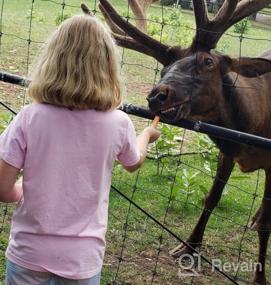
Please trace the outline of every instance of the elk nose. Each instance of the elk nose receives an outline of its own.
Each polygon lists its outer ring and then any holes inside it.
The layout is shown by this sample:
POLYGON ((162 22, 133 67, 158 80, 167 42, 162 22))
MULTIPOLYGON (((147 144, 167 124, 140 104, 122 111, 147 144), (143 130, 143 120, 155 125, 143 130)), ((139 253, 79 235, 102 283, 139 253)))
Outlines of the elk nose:
POLYGON ((166 101, 167 97, 168 99, 168 95, 164 92, 159 92, 154 96, 146 98, 148 99, 146 100, 150 103, 157 101, 163 102, 166 101))
POLYGON ((156 96, 157 100, 158 100, 161 102, 167 101, 166 100, 168 96, 167 94, 163 92, 159 92, 156 96))

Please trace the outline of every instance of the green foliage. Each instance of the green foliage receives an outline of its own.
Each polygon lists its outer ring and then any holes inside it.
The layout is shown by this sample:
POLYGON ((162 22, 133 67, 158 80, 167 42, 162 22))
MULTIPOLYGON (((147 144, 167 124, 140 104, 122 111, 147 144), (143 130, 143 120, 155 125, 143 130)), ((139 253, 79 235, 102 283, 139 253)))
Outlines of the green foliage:
MULTIPOLYGON (((8 241, 8 240, 3 234, 1 235, 0 236, 0 265, 1 263, 0 272, 0 280, 2 280, 4 280, 5 276, 5 262, 6 264, 5 252, 7 247, 8 241)), ((1 283, 1 281, 0 282, 0 284, 3 284, 5 283, 1 283)))
POLYGON ((251 26, 251 25, 247 18, 245 19, 244 19, 240 21, 234 25, 234 32, 236 33, 240 33, 242 34, 247 33, 251 26))
POLYGON ((148 25, 148 34, 156 39, 169 44, 179 45, 183 46, 187 46, 191 42, 194 32, 191 28, 191 24, 189 21, 185 20, 180 9, 174 9, 170 11, 170 13, 164 16, 161 23, 161 16, 156 16, 150 15, 148 25), (161 34, 161 25, 165 26, 161 34))
POLYGON ((179 129, 165 124, 160 124, 159 127, 160 132, 161 130, 161 135, 159 140, 156 143, 156 148, 158 153, 163 155, 162 156, 157 158, 157 174, 162 176, 164 168, 165 169, 169 170, 171 161, 170 162, 169 154, 170 150, 172 152, 178 148, 179 144, 179 143, 176 139, 176 137, 179 133, 179 129))
POLYGON ((159 140, 157 141, 156 146, 160 153, 163 153, 169 150, 169 149, 173 149, 175 147, 179 144, 175 139, 174 141, 175 136, 179 134, 179 132, 178 128, 175 128, 170 126, 166 124, 162 124, 160 128, 159 126, 159 130, 161 131, 161 135, 159 140))
POLYGON ((179 194, 185 195, 186 197, 186 204, 190 196, 192 196, 195 191, 195 190, 194 186, 198 185, 197 178, 199 174, 199 172, 194 172, 193 170, 185 168, 182 168, 182 170, 180 174, 179 172, 175 179, 175 183, 172 192, 172 197, 171 195, 172 200, 176 200, 179 194))
POLYGON ((148 24, 148 34, 153 37, 157 39, 159 39, 161 34, 161 20, 159 16, 152 16, 151 14, 150 18, 150 22, 148 24))
POLYGON ((12 121, 13 117, 14 116, 9 113, 4 112, 0 112, 0 133, 2 133, 10 123, 12 121))
POLYGON ((55 19, 55 23, 57 27, 58 26, 65 20, 71 17, 71 14, 63 14, 61 13, 57 15, 55 19))
POLYGON ((269 15, 271 15, 271 5, 268 6, 262 10, 261 9, 261 13, 269 15))
MULTIPOLYGON (((172 190, 171 197, 174 202, 181 194, 186 196, 186 203, 192 195, 197 198, 201 192, 201 197, 205 197, 209 190, 210 186, 198 181, 200 172, 194 170, 187 167, 183 164, 181 172, 179 172, 175 178, 175 182, 172 190)), ((172 156, 177 155, 180 147, 180 142, 175 139, 179 133, 179 129, 166 125, 162 125, 161 130, 161 137, 157 142, 156 146, 158 153, 166 154, 168 155, 162 155, 160 159, 159 157, 157 163, 157 175, 163 175, 166 170, 166 173, 171 172, 173 160, 172 156)), ((213 176, 216 170, 218 150, 213 142, 206 135, 198 134, 193 140, 193 147, 196 152, 200 154, 203 159, 201 164, 204 172, 208 174, 208 176, 213 176)))
MULTIPOLYGON (((191 169, 183 164, 181 171, 177 173, 171 195, 172 200, 175 201, 181 196, 185 195, 186 199, 185 204, 192 196, 197 199, 198 196, 205 197, 209 190, 210 186, 198 181, 200 172, 193 169, 191 169)), ((167 154, 158 159, 157 175, 163 175, 166 170, 166 174, 171 171, 173 162, 172 163, 173 158, 171 156, 177 155, 180 147, 180 142, 175 139, 179 133, 179 129, 166 125, 162 125, 161 129, 161 137, 158 141, 156 145, 158 153, 167 154)), ((199 134, 193 139, 195 151, 199 153, 202 157, 203 170, 211 177, 215 172, 216 168, 218 151, 214 143, 205 135, 199 134)))
POLYGON ((201 155, 204 159, 204 163, 203 167, 206 173, 210 174, 208 175, 213 175, 213 174, 216 170, 217 158, 218 154, 218 150, 214 143, 213 143, 207 135, 199 134, 195 139, 195 148, 201 155))
POLYGON ((227 53, 227 52, 230 47, 230 43, 228 39, 227 40, 223 39, 219 42, 218 47, 219 51, 223 53, 227 53))

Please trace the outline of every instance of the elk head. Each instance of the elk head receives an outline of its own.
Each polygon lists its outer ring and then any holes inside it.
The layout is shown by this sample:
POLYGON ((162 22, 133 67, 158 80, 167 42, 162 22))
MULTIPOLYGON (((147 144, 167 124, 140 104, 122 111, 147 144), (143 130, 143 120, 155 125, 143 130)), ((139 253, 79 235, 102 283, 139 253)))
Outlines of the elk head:
POLYGON ((235 72, 240 75, 247 77, 255 77, 271 71, 271 61, 261 58, 241 58, 235 59, 220 53, 214 50, 220 38, 227 29, 242 19, 256 12, 271 3, 271 0, 225 0, 223 5, 213 19, 209 19, 205 1, 203 0, 193 0, 194 11, 197 30, 191 45, 187 48, 175 47, 170 47, 154 39, 143 33, 118 15, 112 6, 105 0, 100 0, 100 7, 103 13, 109 20, 113 30, 120 29, 125 32, 126 36, 118 34, 114 34, 116 40, 119 45, 152 56, 164 65, 161 75, 161 79, 155 87, 150 93, 147 98, 150 110, 161 117, 166 121, 174 122, 187 117, 211 121, 215 120, 219 98, 218 94, 222 94, 223 90, 223 76, 230 72, 235 72))

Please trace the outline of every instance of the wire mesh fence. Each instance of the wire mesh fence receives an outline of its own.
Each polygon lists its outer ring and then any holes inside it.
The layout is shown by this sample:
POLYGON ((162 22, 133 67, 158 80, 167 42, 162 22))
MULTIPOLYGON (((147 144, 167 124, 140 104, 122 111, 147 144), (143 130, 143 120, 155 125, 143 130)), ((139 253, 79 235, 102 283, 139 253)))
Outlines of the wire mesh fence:
MULTIPOLYGON (((161 124, 162 138, 156 145, 149 149, 148 159, 143 167, 136 174, 126 174, 117 163, 114 170, 110 202, 109 225, 107 236, 107 248, 101 284, 250 284, 258 253, 258 241, 256 233, 249 230, 249 223, 260 203, 263 195, 264 175, 260 170, 249 175, 241 174, 237 168, 225 188, 222 198, 208 222, 202 246, 194 251, 194 260, 181 260, 177 261, 169 255, 169 251, 176 246, 185 242, 192 230, 204 208, 204 200, 215 178, 218 151, 208 138, 183 129, 161 124), (201 254, 196 255, 199 249, 201 254)), ((26 77, 46 38, 62 20, 80 12, 81 1, 26 0, 14 1, 2 0, 0 17, 0 70, 26 77)), ((192 15, 181 10, 178 5, 167 7, 156 3, 150 7, 148 17, 148 33, 165 43, 188 45, 195 31, 192 15)), ((145 97, 159 78, 161 66, 153 59, 125 49, 120 49, 122 61, 122 70, 127 88, 127 102, 146 106, 145 97)), ((235 55, 254 56, 270 46, 271 32, 267 27, 248 34, 235 32, 231 30, 224 35, 218 46, 220 51, 235 55)), ((16 85, 0 82, 1 98, 0 118, 2 131, 6 127, 13 116, 21 107, 30 102, 25 88, 16 85)), ((4 253, 8 240, 8 232, 14 206, 1 203, 1 231, 0 242, 1 280, 4 275, 4 253)), ((130 22, 135 20, 127 1, 114 0, 113 4, 130 22)), ((96 16, 102 18, 97 1, 85 1, 88 6, 96 16)), ((150 121, 133 116, 132 118, 139 132, 150 121)), ((270 269, 270 258, 268 254, 266 268, 267 278, 271 280, 270 269)))

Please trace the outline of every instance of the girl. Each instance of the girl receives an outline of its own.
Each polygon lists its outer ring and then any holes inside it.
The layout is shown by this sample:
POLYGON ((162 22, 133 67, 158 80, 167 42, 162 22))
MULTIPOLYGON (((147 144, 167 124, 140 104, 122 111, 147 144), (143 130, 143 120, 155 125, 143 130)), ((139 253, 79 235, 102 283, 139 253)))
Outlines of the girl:
POLYGON ((29 95, 36 101, 20 112, 1 136, 0 141, 0 200, 4 202, 18 202, 12 223, 9 245, 6 252, 7 262, 6 285, 28 284, 82 284, 95 285, 99 284, 105 248, 105 236, 107 227, 108 203, 112 169, 116 159, 129 171, 134 171, 142 164, 146 156, 147 145, 159 138, 159 132, 153 127, 148 127, 136 138, 135 130, 127 115, 116 109, 122 103, 118 60, 116 48, 108 30, 95 17, 85 16, 77 16, 65 21, 51 37, 42 54, 33 75, 32 82, 29 87, 29 95), (15 184, 16 178, 22 168, 23 172, 22 183, 15 184))

